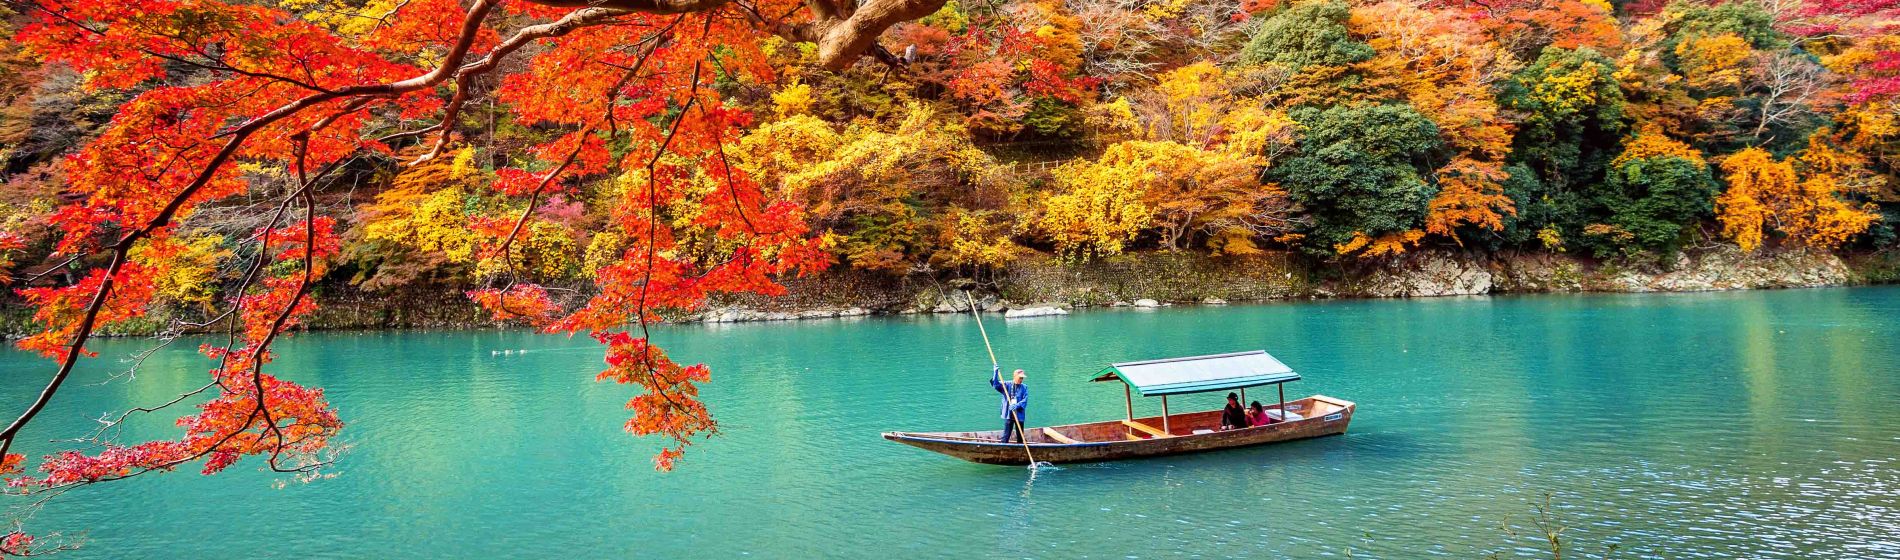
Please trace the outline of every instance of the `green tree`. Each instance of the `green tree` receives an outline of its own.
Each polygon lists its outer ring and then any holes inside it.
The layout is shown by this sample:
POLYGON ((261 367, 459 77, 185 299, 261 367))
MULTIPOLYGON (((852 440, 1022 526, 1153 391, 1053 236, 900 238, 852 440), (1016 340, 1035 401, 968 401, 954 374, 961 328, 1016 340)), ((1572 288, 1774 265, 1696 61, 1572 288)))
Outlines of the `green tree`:
POLYGON ((1605 255, 1637 248, 1669 252, 1677 248, 1687 228, 1712 214, 1717 185, 1707 163, 1694 149, 1654 131, 1645 131, 1632 140, 1622 155, 1612 162, 1605 185, 1590 193, 1594 209, 1604 220, 1586 227, 1585 238, 1597 254, 1605 255))
MULTIPOLYGON (((1661 51, 1670 54, 1684 40, 1728 34, 1738 35, 1754 48, 1761 49, 1777 48, 1785 44, 1784 36, 1775 29, 1775 17, 1756 2, 1727 2, 1711 4, 1681 0, 1670 3, 1658 17, 1663 23, 1663 31, 1666 35, 1661 51)), ((1672 64, 1676 61, 1665 54, 1672 64)))
POLYGON ((1513 144, 1512 161, 1516 165, 1507 191, 1519 208, 1516 216, 1507 220, 1506 240, 1511 243, 1523 243, 1539 237, 1545 246, 1580 233, 1584 217, 1578 212, 1580 192, 1601 185, 1620 139, 1626 131, 1625 101, 1615 79, 1613 62, 1592 49, 1548 48, 1531 64, 1503 84, 1499 96, 1500 107, 1522 115, 1513 144))
POLYGON ((1429 210, 1428 204, 1439 190, 1426 179, 1427 162, 1443 149, 1437 126, 1406 104, 1385 104, 1296 109, 1290 116, 1305 129, 1297 152, 1269 170, 1268 179, 1283 185, 1292 201, 1303 207, 1313 220, 1305 237, 1314 251, 1331 253, 1357 237, 1392 235, 1420 229, 1429 210))
POLYGON ((1240 64, 1247 66, 1275 64, 1297 72, 1309 65, 1342 66, 1369 60, 1375 53, 1370 46, 1351 37, 1346 23, 1352 11, 1345 2, 1333 0, 1302 2, 1268 18, 1240 53, 1240 64))

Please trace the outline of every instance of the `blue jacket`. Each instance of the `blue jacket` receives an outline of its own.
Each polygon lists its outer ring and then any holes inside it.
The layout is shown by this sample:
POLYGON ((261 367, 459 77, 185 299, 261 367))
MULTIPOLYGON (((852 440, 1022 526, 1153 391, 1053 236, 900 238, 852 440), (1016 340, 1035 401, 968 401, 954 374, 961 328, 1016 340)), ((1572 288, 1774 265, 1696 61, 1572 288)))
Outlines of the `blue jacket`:
POLYGON ((1015 383, 1003 382, 1000 377, 1000 367, 995 367, 991 381, 992 388, 1003 394, 1003 398, 1000 418, 1009 419, 1013 410, 1018 418, 1024 417, 1027 400, 1027 391, 1025 386, 1015 383))

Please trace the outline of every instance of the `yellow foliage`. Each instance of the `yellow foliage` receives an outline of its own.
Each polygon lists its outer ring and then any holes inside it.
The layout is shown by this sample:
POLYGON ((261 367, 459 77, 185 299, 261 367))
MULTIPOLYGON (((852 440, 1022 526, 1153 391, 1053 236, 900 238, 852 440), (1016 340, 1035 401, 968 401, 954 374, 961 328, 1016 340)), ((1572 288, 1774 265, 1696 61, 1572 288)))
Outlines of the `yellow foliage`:
POLYGON ((1389 99, 1393 94, 1402 98, 1437 125, 1446 144, 1477 161, 1502 161, 1509 152, 1512 136, 1507 119, 1500 115, 1492 85, 1514 74, 1521 65, 1496 43, 1488 40, 1482 25, 1453 11, 1425 9, 1418 4, 1394 0, 1353 8, 1348 24, 1355 34, 1361 34, 1377 54, 1371 59, 1355 65, 1355 69, 1368 77, 1358 88, 1367 99, 1389 99))
POLYGON ((804 204, 816 229, 838 236, 832 251, 857 268, 901 272, 926 255, 926 248, 943 249, 947 245, 927 243, 942 236, 932 228, 954 227, 953 223, 916 212, 916 202, 920 199, 967 207, 995 207, 1006 201, 1007 170, 973 144, 965 127, 944 120, 928 105, 914 102, 894 130, 858 123, 837 132, 830 124, 802 114, 764 125, 741 140, 737 164, 765 187, 804 204))
POLYGON ((1135 231, 1151 227, 1161 234, 1161 245, 1169 249, 1184 248, 1196 233, 1214 234, 1235 229, 1251 231, 1256 235, 1272 235, 1286 232, 1290 208, 1285 192, 1276 185, 1261 185, 1257 177, 1266 160, 1254 150, 1232 149, 1230 145, 1203 148, 1166 141, 1128 141, 1112 145, 1094 162, 1076 162, 1058 171, 1058 181, 1116 181, 1115 192, 1133 192, 1147 216, 1145 223, 1135 225, 1135 231))
MULTIPOLYGON (((1892 180, 1890 176, 1869 170, 1869 157, 1860 152, 1843 150, 1833 143, 1838 139, 1822 131, 1818 131, 1810 136, 1808 146, 1798 156, 1795 163, 1797 171, 1805 177, 1824 175, 1830 176, 1835 183, 1837 192, 1876 195, 1882 192, 1886 184, 1892 180)), ((1856 146, 1851 141, 1848 146, 1856 146)))
MULTIPOLYGON (((872 181, 895 180, 909 177, 913 171, 908 164, 918 155, 946 158, 956 170, 977 174, 993 173, 993 159, 968 142, 968 136, 959 126, 940 121, 935 110, 924 104, 911 104, 905 118, 895 130, 887 132, 866 127, 854 127, 838 137, 835 148, 817 163, 796 171, 785 177, 786 185, 794 190, 811 188, 838 173, 849 171, 872 181)), ((811 143, 816 147, 824 144, 823 134, 813 134, 811 143)))
POLYGON ((1225 133, 1216 148, 1230 157, 1259 156, 1263 158, 1258 164, 1262 166, 1270 165, 1272 157, 1291 148, 1297 141, 1299 126, 1283 109, 1266 109, 1249 103, 1231 111, 1222 117, 1220 126, 1225 133))
POLYGON ((1562 233, 1554 226, 1546 226, 1537 232, 1537 237, 1546 250, 1564 251, 1562 233))
POLYGON ((476 172, 470 165, 473 158, 471 150, 464 150, 451 159, 438 158, 406 169, 393 180, 392 188, 380 194, 366 210, 364 233, 368 241, 426 252, 440 252, 448 262, 466 263, 473 262, 479 236, 469 228, 470 200, 466 181, 476 172))
POLYGON ((842 142, 842 138, 829 123, 809 115, 801 114, 770 122, 760 126, 740 139, 737 165, 766 188, 782 187, 786 175, 804 170, 830 157, 842 142))
POLYGON ((448 171, 450 179, 461 180, 466 179, 476 174, 477 170, 473 165, 475 153, 473 147, 468 147, 458 151, 452 160, 448 171))
POLYGON ((181 303, 208 305, 216 294, 217 286, 212 283, 218 276, 218 266, 234 254, 223 245, 224 238, 216 234, 200 234, 189 238, 139 242, 127 255, 135 262, 156 268, 162 273, 153 278, 155 293, 164 298, 181 303), (170 254, 166 263, 155 262, 161 254, 170 254), (171 245, 160 250, 154 243, 171 245))
POLYGON ((1633 160, 1661 157, 1675 157, 1685 159, 1699 164, 1707 165, 1699 151, 1681 142, 1668 137, 1655 126, 1644 126, 1638 134, 1626 144, 1623 152, 1612 162, 1612 166, 1620 166, 1633 160))
POLYGON ((1765 151, 1758 148, 1749 148, 1727 158, 1722 165, 1729 187, 1716 200, 1718 219, 1723 225, 1723 234, 1732 239, 1745 251, 1752 251, 1761 244, 1767 224, 1774 215, 1763 200, 1792 190, 1797 182, 1791 165, 1785 162, 1777 162, 1765 151))
MULTIPOLYGON (((1166 124, 1174 133, 1170 136, 1174 139, 1202 140, 1209 137, 1224 115, 1225 104, 1217 102, 1227 97, 1228 89, 1224 83, 1222 70, 1211 62, 1203 61, 1163 73, 1156 88, 1164 101, 1166 124)), ((1147 135, 1153 139, 1163 135, 1154 128, 1162 123, 1152 123, 1147 135)))
POLYGON ((1238 98, 1234 93, 1237 88, 1232 77, 1211 62, 1203 61, 1163 73, 1153 91, 1139 96, 1139 111, 1129 105, 1129 98, 1120 98, 1096 110, 1108 115, 1098 119, 1108 123, 1139 122, 1140 137, 1154 141, 1168 141, 1195 147, 1210 147, 1229 152, 1236 157, 1279 153, 1296 142, 1297 126, 1281 108, 1268 109, 1260 100, 1238 98))
POLYGON ((780 118, 796 115, 804 115, 810 113, 814 100, 812 96, 812 88, 808 85, 795 80, 791 85, 771 94, 775 112, 780 118))
POLYGON ((1119 97, 1110 102, 1092 104, 1084 110, 1084 125, 1098 135, 1110 137, 1135 134, 1142 131, 1142 126, 1136 117, 1128 99, 1124 97, 1119 97))
POLYGON ((1133 166, 1104 165, 1088 161, 1075 161, 1058 168, 1052 174, 1059 191, 1043 200, 1043 213, 1036 225, 1052 239, 1060 252, 1078 258, 1121 253, 1127 241, 1149 226, 1154 210, 1143 203, 1141 186, 1146 170, 1133 166))
POLYGON ((1900 136, 1900 110, 1882 103, 1870 101, 1856 105, 1841 113, 1837 120, 1855 133, 1851 135, 1851 146, 1862 150, 1880 149, 1882 144, 1891 141, 1900 136))
MULTIPOLYGON (((565 228, 557 224, 540 221, 530 221, 510 245, 508 252, 513 261, 515 272, 541 278, 560 278, 568 276, 574 266, 580 264, 573 258, 577 248, 573 235, 565 228)), ((477 276, 497 276, 509 272, 509 263, 500 254, 480 258, 475 270, 477 276)))
POLYGON ((458 183, 424 194, 388 192, 378 196, 378 205, 392 206, 397 200, 408 199, 416 201, 410 211, 396 213, 365 225, 365 232, 370 241, 385 242, 421 251, 441 252, 449 262, 465 263, 471 261, 479 238, 469 229, 466 208, 466 192, 458 183))
POLYGON ((1587 66, 1581 66, 1566 74, 1554 74, 1546 76, 1533 87, 1532 95, 1559 113, 1574 113, 1595 105, 1598 101, 1596 93, 1598 86, 1599 75, 1594 69, 1587 66))
POLYGON ((1741 64, 1752 54, 1748 41, 1734 33, 1724 33, 1719 35, 1692 38, 1678 43, 1675 51, 1681 61, 1682 74, 1691 87, 1702 89, 1739 88, 1745 71, 1741 64))
POLYGON ((938 11, 917 21, 918 24, 943 29, 953 34, 961 34, 967 30, 968 20, 964 14, 961 6, 957 0, 948 0, 938 11))
POLYGON ((581 270, 582 275, 591 278, 603 267, 618 261, 626 247, 626 238, 618 232, 608 231, 596 233, 592 236, 583 254, 581 270))
MULTIPOLYGON (((1841 187, 1836 175, 1825 170, 1844 171, 1847 167, 1838 155, 1830 153, 1815 154, 1812 175, 1799 181, 1793 162, 1776 160, 1761 148, 1749 148, 1730 156, 1722 164, 1729 187, 1716 201, 1724 235, 1730 237, 1745 251, 1752 251, 1761 245, 1767 230, 1774 229, 1807 246, 1825 249, 1834 247, 1866 229, 1880 219, 1871 205, 1854 206, 1839 198, 1841 187)), ((1828 150, 1811 146, 1809 151, 1828 150)))
POLYGON ((403 6, 403 0, 369 0, 358 8, 355 3, 341 0, 283 0, 278 3, 289 9, 298 9, 322 3, 322 8, 308 11, 303 17, 306 21, 335 30, 338 34, 346 36, 361 36, 375 30, 377 26, 384 23, 384 19, 403 6))
POLYGON ((1193 0, 1163 0, 1142 7, 1143 14, 1154 20, 1166 20, 1178 17, 1187 10, 1193 0))
POLYGON ((1032 32, 1038 39, 1030 56, 1054 63, 1059 68, 1072 69, 1080 66, 1085 47, 1081 37, 1082 23, 1061 0, 1036 0, 1016 5, 1018 12, 1013 17, 1019 25, 1032 27, 1032 32))
POLYGON ((1842 189, 1833 175, 1817 175, 1804 180, 1801 185, 1802 203, 1796 210, 1800 213, 1790 228, 1796 236, 1809 246, 1826 249, 1836 247, 1870 227, 1881 219, 1874 204, 1868 203, 1853 205, 1840 199, 1838 195, 1842 189))
POLYGON ((972 212, 954 208, 948 215, 953 217, 953 225, 943 228, 945 249, 933 255, 933 259, 944 265, 955 266, 971 266, 994 269, 1003 268, 1023 252, 1024 248, 1010 240, 1007 222, 1000 223, 990 220, 987 212, 972 212))

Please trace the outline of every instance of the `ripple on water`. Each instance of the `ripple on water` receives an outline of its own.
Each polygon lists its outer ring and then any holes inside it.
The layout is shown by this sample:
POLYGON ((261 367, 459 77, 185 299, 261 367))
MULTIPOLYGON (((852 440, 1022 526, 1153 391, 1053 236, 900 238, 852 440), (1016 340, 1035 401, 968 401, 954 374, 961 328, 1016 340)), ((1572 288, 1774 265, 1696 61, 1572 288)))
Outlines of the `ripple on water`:
MULTIPOLYGON (((1342 437, 1163 459, 1065 467, 1041 472, 967 464, 882 441, 884 430, 991 429, 997 420, 988 359, 967 317, 921 317, 763 325, 677 326, 654 331, 672 355, 714 367, 704 393, 724 433, 694 445, 676 473, 652 472, 654 445, 622 433, 629 387, 590 382, 601 358, 592 341, 509 332, 314 334, 290 338, 273 368, 326 389, 350 425, 344 437, 352 446, 339 478, 272 491, 270 475, 241 467, 216 478, 174 473, 76 493, 48 508, 35 524, 92 529, 92 542, 71 556, 241 558, 265 549, 278 556, 352 557, 367 549, 397 557, 466 557, 553 550, 575 557, 726 558, 730 557, 1301 558, 1541 557, 1532 508, 1547 495, 1573 549, 1589 553, 1615 543, 1626 558, 1900 558, 1900 478, 1892 464, 1900 446, 1900 289, 1864 289, 1666 296, 1601 296, 1342 302, 1128 312, 1082 311, 1057 321, 989 323, 1004 367, 1030 370, 1034 424, 1121 417, 1120 390, 1083 380, 1107 361, 1266 347, 1308 376, 1288 396, 1325 392, 1361 403, 1352 431, 1342 437), (266 519, 299 529, 295 538, 225 530, 224 520, 266 519)), ((39 429, 81 431, 101 412, 174 394, 205 369, 186 344, 154 355, 136 382, 80 387, 61 394, 39 429)), ((16 402, 38 388, 33 374, 0 382, 1 402, 16 402)), ((6 371, 33 371, 44 364, 18 352, 0 355, 6 371)), ((1176 409, 1218 406, 1212 397, 1176 399, 1176 409)), ((106 357, 135 349, 129 341, 102 341, 106 357)), ((162 436, 171 430, 161 418, 134 431, 162 436)), ((91 361, 79 375, 103 377, 105 367, 91 361)))

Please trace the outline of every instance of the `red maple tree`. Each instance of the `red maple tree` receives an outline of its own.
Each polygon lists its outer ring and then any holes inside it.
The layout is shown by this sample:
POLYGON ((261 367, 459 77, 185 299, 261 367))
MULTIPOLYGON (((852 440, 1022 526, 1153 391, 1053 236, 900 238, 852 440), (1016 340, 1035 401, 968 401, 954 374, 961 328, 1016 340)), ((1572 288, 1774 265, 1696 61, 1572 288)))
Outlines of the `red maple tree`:
MULTIPOLYGON (((458 116, 479 93, 474 80, 496 74, 493 101, 522 125, 561 132, 497 174, 496 192, 526 201, 520 217, 473 224, 488 241, 481 250, 508 263, 511 272, 469 295, 501 319, 524 321, 545 332, 586 333, 605 346, 606 366, 597 378, 638 386, 627 431, 667 439, 656 466, 668 470, 693 439, 717 429, 696 391, 708 368, 678 364, 650 343, 645 328, 661 309, 693 309, 715 292, 782 292, 774 277, 820 270, 829 260, 793 202, 774 199, 727 159, 725 144, 749 122, 750 115, 727 107, 713 88, 718 80, 771 80, 773 72, 759 46, 769 35, 814 43, 823 66, 842 69, 867 52, 888 56, 874 41, 890 25, 936 12, 944 0, 405 0, 365 28, 325 25, 287 6, 219 0, 42 0, 16 4, 30 21, 14 39, 44 59, 85 73, 84 88, 136 91, 100 135, 63 163, 75 201, 53 214, 66 264, 95 264, 69 285, 21 289, 42 329, 19 345, 56 361, 57 369, 39 396, 0 432, 0 471, 14 493, 48 492, 196 464, 208 475, 256 454, 274 471, 309 475, 328 464, 327 444, 343 425, 322 392, 268 372, 273 344, 316 308, 309 294, 341 243, 316 195, 338 171, 364 155, 422 154, 415 162, 438 157, 458 141, 458 116), (154 299, 154 284, 184 247, 173 235, 177 222, 202 206, 241 196, 273 200, 246 245, 252 258, 217 318, 224 334, 199 349, 212 362, 206 384, 171 401, 128 410, 114 422, 185 403, 197 403, 175 439, 120 443, 104 428, 84 445, 51 453, 32 470, 12 446, 58 393, 99 327, 142 316, 154 299), (597 289, 583 301, 564 305, 514 271, 514 245, 539 204, 578 181, 612 173, 627 183, 611 216, 630 237, 625 249, 595 273, 597 289), (677 251, 687 236, 716 245, 715 251, 677 251), (689 183, 694 175, 717 179, 716 194, 689 183)), ((17 531, 0 541, 0 554, 26 554, 34 539, 17 531)))

